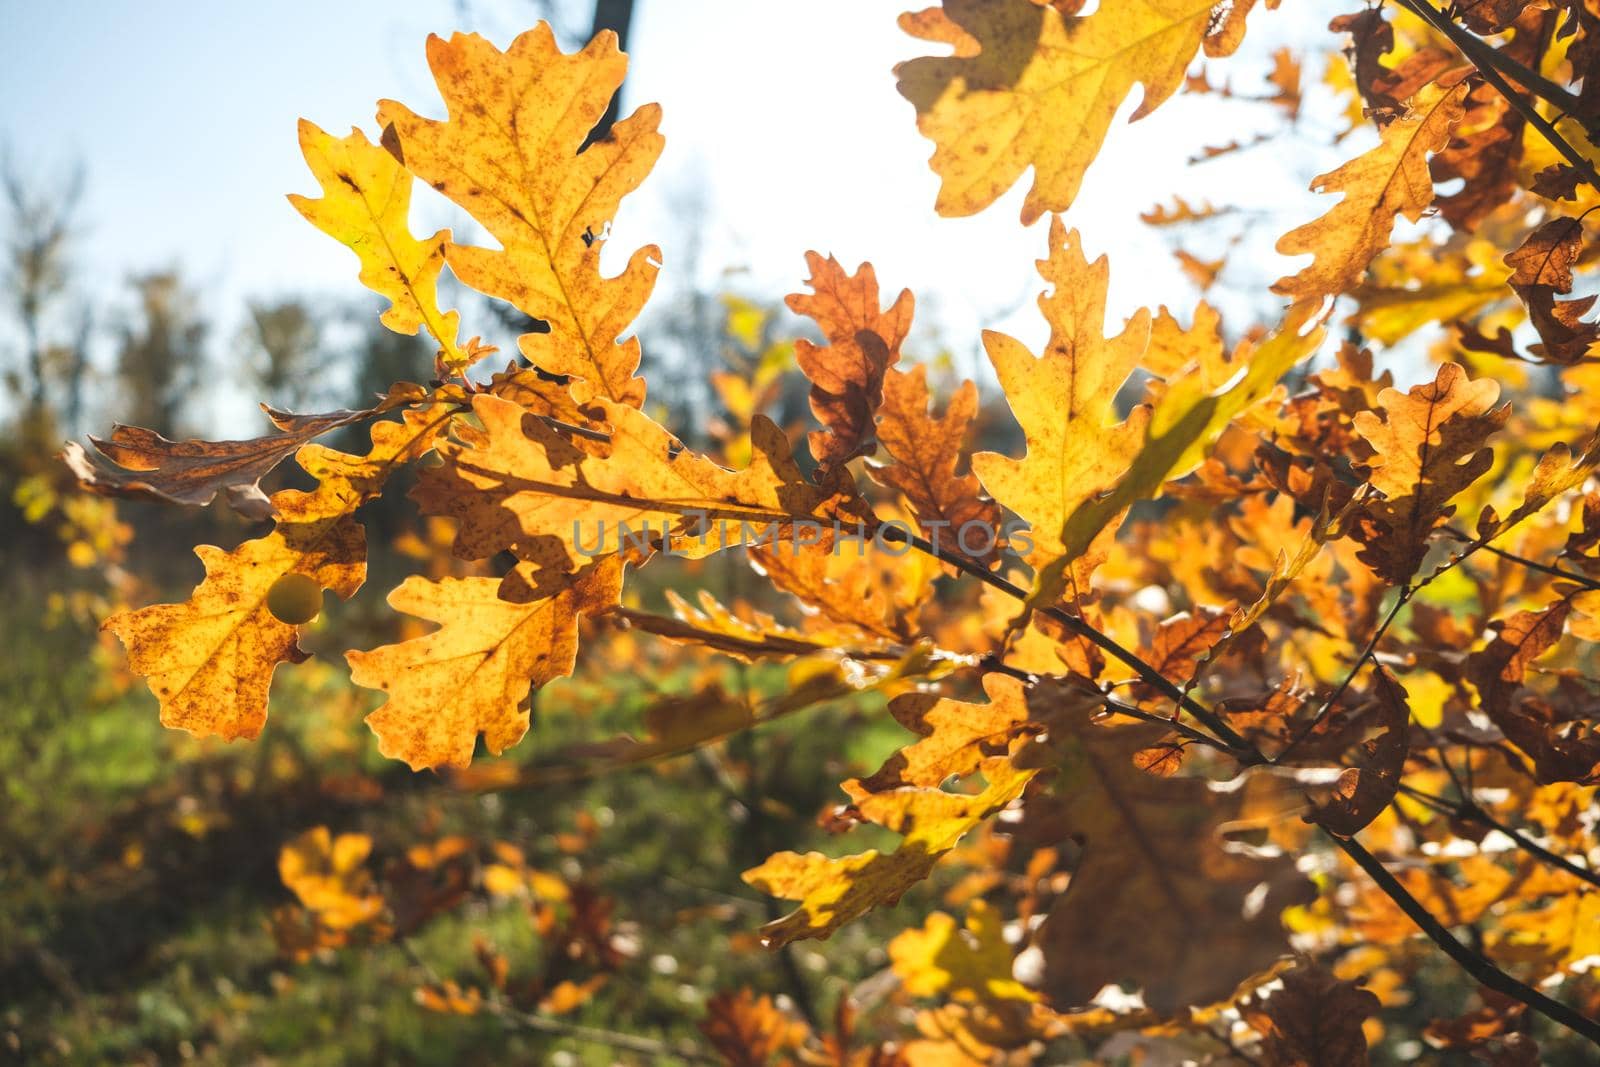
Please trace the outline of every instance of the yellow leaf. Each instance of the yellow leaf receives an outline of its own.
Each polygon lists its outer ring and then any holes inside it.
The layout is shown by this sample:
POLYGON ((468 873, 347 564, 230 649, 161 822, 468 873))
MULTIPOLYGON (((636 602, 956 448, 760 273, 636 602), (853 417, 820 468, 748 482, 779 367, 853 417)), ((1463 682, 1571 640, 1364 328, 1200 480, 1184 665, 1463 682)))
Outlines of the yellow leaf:
POLYGON ((907 889, 928 876, 940 857, 952 849, 964 835, 1019 796, 1036 771, 1016 768, 1006 757, 988 760, 980 767, 989 785, 980 793, 967 795, 932 789, 907 788, 862 796, 855 803, 865 819, 904 836, 894 853, 884 854, 874 850, 834 860, 820 853, 779 852, 741 876, 747 883, 772 895, 800 902, 800 908, 762 928, 764 939, 771 947, 806 938, 827 938, 841 926, 880 905, 896 903, 907 889))
MULTIPOLYGON (((571 673, 576 658, 578 613, 596 613, 616 604, 620 594, 620 568, 612 561, 604 561, 570 581, 564 575, 557 589, 524 590, 516 602, 501 597, 512 582, 480 577, 447 578, 437 582, 413 575, 392 592, 387 600, 394 609, 439 623, 441 628, 421 637, 368 651, 347 652, 354 683, 386 692, 388 700, 365 720, 379 739, 380 753, 406 762, 415 770, 469 764, 479 732, 490 752, 497 755, 522 738, 530 720, 524 702, 531 687, 571 673)), ((531 568, 521 567, 510 578, 523 577, 533 586, 531 568)))
POLYGON ((366 456, 346 455, 316 444, 302 446, 296 460, 320 482, 314 491, 282 490, 271 498, 280 519, 271 534, 246 542, 230 552, 204 544, 195 550, 206 567, 206 577, 185 603, 156 605, 111 616, 102 624, 126 645, 130 668, 144 677, 160 701, 162 724, 201 736, 216 735, 226 740, 257 737, 265 723, 271 677, 279 662, 301 662, 307 657, 297 644, 298 628, 274 617, 267 603, 271 589, 283 575, 299 574, 347 599, 364 581, 366 552, 363 528, 352 516, 358 506, 379 493, 390 470, 428 450, 445 417, 437 412, 408 412, 404 422, 376 423, 372 430, 373 446, 366 456))
POLYGON ((900 26, 914 37, 954 47, 953 56, 917 58, 897 66, 898 90, 917 107, 919 130, 937 146, 931 164, 942 180, 936 210, 946 216, 970 215, 992 204, 1031 166, 1035 177, 1021 211, 1024 224, 1069 207, 1121 104, 1137 84, 1144 92, 1133 120, 1147 115, 1180 88, 1186 71, 1203 42, 1210 55, 1227 55, 1237 46, 1252 0, 1238 0, 1213 30, 1214 0, 1118 0, 1085 17, 1066 17, 1052 5, 1023 0, 946 0, 942 7, 901 15, 900 26))
POLYGON ((1020 680, 999 674, 985 674, 982 685, 990 700, 984 705, 938 697, 921 691, 900 695, 889 702, 892 715, 905 727, 922 737, 893 755, 878 772, 860 784, 875 793, 905 785, 934 788, 953 777, 971 774, 986 757, 1005 752, 1028 722, 1025 687, 1020 680))
POLYGON ((504 53, 476 33, 428 38, 428 60, 450 115, 445 121, 424 119, 396 101, 380 101, 378 122, 392 130, 405 167, 468 211, 501 247, 494 249, 449 243, 445 256, 453 272, 469 287, 508 301, 528 315, 548 323, 550 332, 523 334, 520 349, 534 365, 548 372, 582 378, 586 394, 637 407, 644 401, 645 382, 633 376, 639 361, 638 340, 617 341, 650 296, 661 252, 653 244, 635 252, 620 276, 608 279, 600 274, 601 248, 621 198, 639 186, 662 149, 659 108, 651 103, 615 124, 609 137, 578 151, 623 80, 627 62, 611 32, 602 32, 578 54, 562 54, 548 25, 543 23, 516 38, 504 53))
POLYGON ((957 926, 955 919, 943 912, 932 913, 920 929, 906 929, 891 941, 888 950, 893 969, 907 992, 914 996, 946 995, 958 1000, 1002 1000, 1033 1001, 1039 998, 1011 976, 1015 953, 1005 939, 1000 916, 980 899, 970 903, 963 928, 957 926))
POLYGON ((294 892, 304 907, 315 913, 320 924, 328 929, 343 930, 374 919, 381 913, 384 900, 372 890, 371 875, 364 867, 373 843, 367 834, 347 833, 333 837, 326 826, 318 826, 299 835, 281 849, 278 864, 280 877, 285 886, 294 892))
POLYGON ((466 361, 457 345, 459 314, 439 311, 437 285, 451 232, 444 229, 421 241, 411 235, 408 220, 413 178, 386 149, 371 144, 358 128, 342 139, 333 137, 303 118, 298 125, 301 151, 324 193, 319 200, 291 194, 288 199, 308 221, 353 250, 361 261, 360 281, 392 302, 380 320, 396 333, 414 334, 423 327, 437 341, 444 363, 460 366, 466 361))
POLYGON ((1378 146, 1312 181, 1313 191, 1343 193, 1341 200, 1324 215, 1282 236, 1276 249, 1285 255, 1314 254, 1313 262, 1294 275, 1280 279, 1272 289, 1298 301, 1341 293, 1358 283, 1371 260, 1388 245, 1397 213, 1416 223, 1435 198, 1427 157, 1445 146, 1451 130, 1461 118, 1468 86, 1464 81, 1447 90, 1433 87, 1419 96, 1409 113, 1388 123, 1378 146))
POLYGON ((1184 475, 1200 464, 1206 451, 1236 417, 1264 399, 1290 369, 1317 349, 1324 335, 1320 321, 1313 318, 1316 307, 1308 302, 1292 306, 1276 334, 1252 351, 1247 349, 1234 358, 1238 370, 1228 387, 1212 392, 1204 366, 1169 383, 1147 421, 1145 440, 1113 489, 1084 500, 1069 516, 1060 535, 1061 556, 1037 573, 1029 603, 1036 605, 1052 603, 1066 586, 1065 568, 1088 552, 1095 539, 1103 535, 1132 504, 1155 494, 1166 480, 1184 475))
POLYGON ((1085 260, 1076 231, 1068 232, 1058 218, 1051 222, 1049 257, 1039 263, 1040 273, 1053 288, 1038 299, 1051 330, 1045 353, 1036 357, 1018 341, 993 331, 984 335, 985 346, 1014 415, 1026 435, 1027 451, 1020 460, 988 452, 974 455, 971 466, 993 498, 1032 525, 1036 569, 1067 554, 1060 539, 1068 519, 1084 504, 1113 487, 1137 454, 1150 409, 1141 405, 1119 422, 1114 398, 1143 353, 1150 333, 1150 314, 1142 308, 1117 337, 1108 340, 1103 335, 1109 267, 1103 255, 1091 265, 1085 260))

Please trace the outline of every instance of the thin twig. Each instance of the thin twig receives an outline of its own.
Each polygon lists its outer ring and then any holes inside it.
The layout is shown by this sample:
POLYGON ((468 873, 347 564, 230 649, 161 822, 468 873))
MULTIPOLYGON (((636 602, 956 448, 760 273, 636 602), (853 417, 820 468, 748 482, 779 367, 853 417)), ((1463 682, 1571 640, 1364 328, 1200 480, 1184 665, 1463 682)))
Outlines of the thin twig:
POLYGON ((1559 868, 1589 884, 1600 887, 1600 873, 1577 865, 1567 858, 1539 844, 1521 832, 1491 815, 1469 798, 1454 802, 1401 783, 1401 792, 1442 814, 1484 826, 1502 833, 1513 841, 1520 849, 1549 864, 1559 868))
MULTIPOLYGON (((1496 47, 1455 23, 1447 13, 1439 12, 1442 21, 1427 20, 1442 33, 1476 66, 1491 66, 1518 83, 1538 97, 1567 113, 1578 110, 1581 104, 1579 97, 1569 89, 1554 82, 1530 68, 1506 52, 1496 47)), ((1413 10, 1413 13, 1427 19, 1426 13, 1413 10)))
POLYGON ((1600 1047, 1600 1024, 1510 975, 1460 941, 1416 899, 1380 861, 1354 839, 1328 835, 1429 938, 1482 985, 1513 998, 1600 1047))
MULTIPOLYGON (((1209 729, 1241 763, 1252 765, 1266 762, 1264 757, 1215 713, 1191 697, 1142 658, 1081 618, 1052 605, 1038 610, 1098 647, 1134 671, 1140 679, 1165 695, 1209 729)), ((894 524, 887 524, 879 529, 884 540, 904 543, 953 567, 1024 603, 1029 599, 1026 591, 1002 576, 992 572, 958 554, 936 547, 929 541, 894 524)))
POLYGON ((1401 609, 1409 600, 1415 590, 1411 585, 1403 586, 1395 603, 1355 660, 1341 682, 1323 704, 1316 716, 1293 737, 1287 746, 1269 761, 1275 764, 1282 762, 1322 723, 1352 683, 1366 661, 1373 656, 1377 646, 1392 624, 1401 609))
MULTIPOLYGON (((1099 700, 1108 712, 1163 726, 1180 734, 1190 741, 1215 749, 1231 756, 1236 754, 1234 749, 1212 737, 1197 730, 1185 723, 1150 713, 1122 701, 1104 691, 1086 685, 1081 689, 1085 694, 1099 700)), ((1026 671, 1007 664, 992 656, 986 656, 977 664, 979 671, 1001 674, 1014 678, 1030 686, 1037 683, 1038 677, 1026 671)))

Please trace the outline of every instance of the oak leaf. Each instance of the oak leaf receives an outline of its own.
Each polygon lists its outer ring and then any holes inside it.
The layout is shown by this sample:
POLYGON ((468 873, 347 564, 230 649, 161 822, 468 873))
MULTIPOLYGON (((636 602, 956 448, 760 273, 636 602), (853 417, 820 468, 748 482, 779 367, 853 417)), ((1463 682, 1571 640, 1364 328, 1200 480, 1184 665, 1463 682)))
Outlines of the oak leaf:
POLYGON ((699 1026, 709 1044, 730 1067, 766 1067, 778 1053, 801 1048, 809 1030, 804 1024, 787 1016, 776 1007, 771 997, 763 994, 759 997, 747 987, 733 992, 719 992, 707 1001, 705 1018, 699 1026))
POLYGON ((1577 219, 1563 217, 1550 220, 1542 224, 1525 239, 1519 247, 1505 256, 1504 262, 1514 270, 1509 282, 1512 286, 1546 286, 1562 293, 1570 292, 1573 281, 1572 268, 1579 256, 1582 246, 1582 226, 1577 219))
POLYGON ((633 253, 621 275, 607 279, 600 272, 601 248, 621 198, 639 186, 661 152, 660 107, 648 104, 614 124, 609 136, 579 151, 623 80, 627 62, 610 30, 601 33, 576 55, 562 53, 548 24, 541 23, 516 38, 503 53, 476 33, 428 38, 428 60, 449 113, 445 121, 425 119, 393 100, 380 101, 378 121, 406 168, 467 210, 501 247, 494 249, 448 243, 445 260, 462 282, 549 324, 549 332, 523 334, 519 341, 523 355, 545 372, 582 378, 588 394, 637 407, 644 401, 644 381, 634 376, 639 360, 638 339, 617 340, 646 302, 654 283, 661 251, 652 244, 633 253))
POLYGON ((1245 1001, 1239 1008, 1244 1019, 1263 1035, 1268 1062, 1275 1067, 1342 1067, 1370 1062, 1363 1023, 1380 1010, 1379 997, 1352 982, 1341 980, 1317 964, 1302 960, 1280 976, 1281 987, 1245 1001))
POLYGON ((325 825, 304 831, 281 848, 278 860, 279 876, 284 885, 295 893, 301 904, 315 915, 322 926, 332 930, 345 930, 377 918, 384 908, 384 900, 374 890, 371 874, 365 866, 373 841, 367 834, 351 833, 332 835, 325 825))
POLYGON ((404 422, 380 422, 372 427, 372 447, 366 456, 347 455, 315 444, 303 445, 296 459, 319 483, 312 491, 282 490, 271 498, 279 519, 274 530, 229 552, 204 544, 195 550, 207 569, 205 578, 185 603, 156 605, 111 616, 102 625, 123 640, 131 669, 144 677, 160 700, 162 724, 202 736, 215 735, 227 740, 257 737, 266 720, 268 691, 277 664, 306 659, 297 642, 299 628, 276 619, 267 603, 274 584, 285 575, 300 574, 344 598, 352 596, 365 578, 366 548, 363 529, 353 516, 356 507, 379 494, 390 471, 428 451, 446 416, 433 410, 407 412, 404 422))
POLYGON ((1029 696, 1033 717, 1043 725, 1055 771, 1051 802, 1028 813, 1044 823, 1035 831, 1077 842, 1083 849, 1064 895, 1057 900, 1035 937, 1045 956, 1041 990, 1058 1009, 1088 1004, 1107 983, 1129 983, 1142 988, 1145 1003, 1162 1015, 1227 997, 1241 980, 1271 964, 1287 948, 1278 910, 1303 894, 1305 885, 1288 856, 1262 862, 1225 852, 1217 831, 1238 810, 1239 796, 1216 793, 1201 779, 1153 776, 1135 766, 1135 755, 1164 736, 1161 727, 1100 725, 1092 703, 1064 696, 1059 689, 1038 685, 1029 696), (1247 915, 1240 907, 1241 895, 1266 884, 1265 906, 1247 915))
POLYGON ((856 789, 852 798, 862 818, 903 836, 895 852, 885 854, 875 850, 834 859, 819 853, 779 852, 742 875, 745 882, 771 895, 800 903, 795 911, 762 927, 763 941, 771 948, 802 938, 827 938, 838 928, 878 906, 896 903, 906 891, 929 875, 940 858, 954 848, 967 833, 1019 797, 1036 770, 1017 768, 1008 757, 993 757, 979 766, 987 785, 977 794, 948 793, 936 788, 902 788, 875 794, 856 789))
POLYGON ((999 674, 986 674, 982 683, 989 700, 985 703, 970 703, 919 691, 900 695, 890 701, 889 711, 900 724, 921 738, 897 751, 874 775, 860 781, 861 787, 875 793, 904 786, 935 788, 951 779, 973 773, 985 759, 1004 754, 1029 723, 1025 686, 1020 680, 999 674))
POLYGON ((411 335, 424 328, 438 344, 442 362, 458 367, 467 362, 457 344, 459 313, 440 311, 437 286, 451 232, 443 229, 420 241, 411 234, 408 220, 413 178, 388 150, 369 142, 363 132, 356 128, 345 138, 335 138, 304 118, 299 122, 299 142, 306 161, 324 194, 317 199, 291 194, 288 200, 308 221, 352 250, 361 262, 360 281, 391 302, 379 318, 394 332, 411 335))
POLYGON ((960 1000, 1010 1000, 1028 1002, 1038 997, 1013 977, 1014 951, 1005 938, 1002 918, 981 899, 972 901, 961 926, 946 912, 933 912, 921 927, 900 932, 887 946, 891 965, 907 993, 921 997, 944 995, 960 1000))
POLYGON ((1484 441, 1504 424, 1510 409, 1494 407, 1501 389, 1494 379, 1471 380, 1458 364, 1442 364, 1433 382, 1413 387, 1406 394, 1388 387, 1377 396, 1383 417, 1370 410, 1356 413, 1354 427, 1376 453, 1368 462, 1370 485, 1383 496, 1364 503, 1351 534, 1365 546, 1359 557, 1388 581, 1398 585, 1409 579, 1423 562, 1431 533, 1455 512, 1451 500, 1489 470, 1494 454, 1484 441))
POLYGON ((1134 504, 1156 494, 1167 480, 1185 475, 1201 464, 1207 452, 1234 420, 1272 394, 1281 378, 1317 349, 1326 333, 1322 325, 1327 313, 1308 301, 1291 306, 1276 332, 1257 346, 1242 342, 1230 363, 1220 363, 1220 341, 1207 342, 1208 328, 1202 315, 1186 336, 1184 348, 1198 348, 1198 355, 1165 383, 1144 425, 1144 440, 1112 487, 1078 503, 1062 526, 1059 541, 1062 554, 1036 573, 1030 605, 1049 603, 1071 584, 1066 579, 1068 568, 1087 555, 1096 539, 1113 532, 1121 516, 1134 504))
POLYGON ((1138 362, 1150 335, 1150 315, 1142 308, 1114 339, 1103 336, 1109 267, 1105 256, 1088 264, 1076 231, 1068 232, 1058 218, 1052 218, 1048 258, 1039 262, 1040 273, 1052 287, 1038 301, 1051 330, 1044 353, 1036 357, 1017 340, 990 330, 984 334, 985 346, 1009 405, 1026 438, 1027 451, 1020 460, 985 451, 972 456, 972 469, 995 500, 1032 525, 1036 569, 1059 560, 1075 561, 1061 540, 1067 521, 1085 504, 1113 487, 1137 455, 1150 409, 1138 406, 1119 420, 1115 400, 1121 387, 1138 362))
POLYGON ((313 438, 372 416, 373 412, 341 410, 323 414, 303 415, 265 409, 283 432, 246 440, 210 441, 191 439, 172 441, 151 430, 135 426, 115 425, 109 439, 89 438, 98 455, 71 441, 65 446, 62 457, 83 488, 101 495, 148 499, 190 506, 204 506, 222 491, 231 505, 250 518, 262 519, 272 517, 272 506, 259 487, 259 480, 313 438))
POLYGON ((791 310, 814 320, 824 335, 823 346, 802 338, 795 345, 795 359, 811 384, 810 402, 813 413, 826 429, 809 435, 812 455, 824 470, 840 466, 861 453, 870 451, 875 414, 882 401, 885 374, 900 357, 900 347, 910 329, 914 303, 910 290, 902 290, 888 310, 879 310, 879 287, 871 264, 862 264, 854 275, 848 275, 835 258, 807 252, 810 294, 792 293, 785 301, 791 310))
MULTIPOLYGON (((468 765, 479 733, 493 755, 521 740, 530 722, 525 702, 531 688, 571 673, 576 658, 578 615, 600 613, 618 602, 622 575, 614 560, 604 560, 571 579, 562 575, 558 589, 538 588, 510 600, 516 584, 484 577, 450 578, 434 581, 413 575, 389 594, 388 603, 396 610, 441 624, 438 629, 421 637, 367 651, 347 652, 354 683, 386 692, 388 700, 367 717, 383 755, 405 761, 413 770, 468 765)), ((516 573, 530 583, 549 580, 525 565, 516 573)))
POLYGON ((937 146, 931 164, 942 180, 936 210, 946 216, 971 215, 993 203, 1031 166, 1035 175, 1022 209, 1023 224, 1031 224, 1044 214, 1068 209, 1120 106, 1137 84, 1144 90, 1134 121, 1148 115, 1182 86, 1187 67, 1203 45, 1208 56, 1229 55, 1242 39, 1244 18, 1255 0, 1236 0, 1221 19, 1213 19, 1214 0, 1122 0, 1081 18, 1029 0, 946 0, 942 7, 901 15, 900 26, 913 37, 954 47, 953 56, 917 58, 897 66, 898 90, 917 108, 919 130, 937 146))
POLYGON ((1331 796, 1312 810, 1310 819, 1339 837, 1352 837, 1385 810, 1396 796, 1409 750, 1408 730, 1410 714, 1406 691, 1384 667, 1375 665, 1373 690, 1379 703, 1381 734, 1363 743, 1359 750, 1359 765, 1343 771, 1334 786, 1331 796))
POLYGON ((1415 223, 1434 199, 1433 181, 1428 168, 1428 156, 1445 146, 1451 130, 1461 117, 1468 84, 1462 82, 1444 90, 1436 87, 1414 101, 1410 112, 1385 126, 1380 145, 1312 181, 1313 191, 1343 194, 1340 201, 1323 216, 1282 236, 1276 249, 1285 255, 1314 254, 1313 262, 1292 276, 1279 279, 1272 290, 1299 301, 1344 292, 1358 282, 1370 261, 1388 245, 1397 214, 1415 223))
POLYGON ((925 365, 915 365, 905 372, 891 367, 883 382, 883 402, 878 412, 877 437, 894 462, 886 464, 868 463, 868 474, 880 484, 899 490, 905 497, 925 537, 938 538, 936 544, 987 566, 998 557, 1000 514, 998 505, 983 495, 977 478, 970 473, 957 473, 964 456, 963 445, 978 410, 978 390, 971 381, 962 382, 939 417, 931 415, 925 365))

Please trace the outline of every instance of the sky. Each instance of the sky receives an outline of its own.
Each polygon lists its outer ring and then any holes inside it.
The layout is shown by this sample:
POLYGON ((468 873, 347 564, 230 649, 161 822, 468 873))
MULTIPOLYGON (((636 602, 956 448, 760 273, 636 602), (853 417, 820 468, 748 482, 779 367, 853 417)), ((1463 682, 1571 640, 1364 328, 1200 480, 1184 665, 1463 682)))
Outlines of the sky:
MULTIPOLYGON (((361 294, 353 254, 303 222, 284 195, 316 191, 296 148, 295 121, 303 116, 336 133, 358 124, 374 135, 375 100, 392 97, 425 114, 443 114, 423 56, 427 33, 476 30, 502 46, 542 14, 534 0, 352 0, 241 5, 191 2, 75 4, 0 0, 5 55, 0 67, 0 147, 26 175, 60 175, 82 160, 88 183, 74 255, 88 297, 115 300, 130 272, 177 265, 198 289, 214 322, 218 419, 231 423, 250 406, 230 389, 229 344, 246 300, 302 295, 353 299, 361 294)), ((692 283, 773 299, 802 287, 807 249, 835 254, 849 267, 870 259, 887 291, 909 286, 918 297, 919 322, 977 373, 980 330, 999 327, 1034 342, 1044 334, 1032 304, 1047 229, 1018 223, 1025 180, 989 210, 970 219, 942 219, 932 212, 937 185, 911 106, 894 89, 893 64, 929 51, 897 28, 900 0, 637 0, 624 112, 652 100, 663 105, 666 152, 643 188, 624 203, 606 250, 613 268, 643 243, 662 244, 665 264, 658 301, 692 283), (694 278, 685 262, 696 244, 701 250, 694 278)), ((1265 105, 1180 96, 1138 124, 1117 123, 1065 221, 1082 230, 1088 252, 1111 254, 1113 322, 1142 304, 1191 308, 1198 294, 1171 257, 1172 237, 1139 223, 1137 214, 1174 195, 1239 201, 1295 224, 1327 209, 1305 190, 1318 165, 1334 162, 1312 106, 1305 138, 1186 170, 1185 161, 1203 146, 1246 137, 1279 121, 1265 105)), ((1272 48, 1320 30, 1341 4, 1307 0, 1277 12, 1256 12, 1242 53, 1211 68, 1244 92, 1260 90, 1272 48)), ((1240 276, 1262 287, 1294 264, 1272 252, 1269 241, 1234 252, 1240 276)), ((458 239, 471 234, 451 206, 419 186, 412 227, 421 234, 454 223, 458 239)), ((557 1, 557 28, 587 30, 588 4, 557 1)), ((1234 310, 1271 312, 1273 301, 1255 294, 1234 310)), ((462 332, 494 332, 468 316, 462 332)))

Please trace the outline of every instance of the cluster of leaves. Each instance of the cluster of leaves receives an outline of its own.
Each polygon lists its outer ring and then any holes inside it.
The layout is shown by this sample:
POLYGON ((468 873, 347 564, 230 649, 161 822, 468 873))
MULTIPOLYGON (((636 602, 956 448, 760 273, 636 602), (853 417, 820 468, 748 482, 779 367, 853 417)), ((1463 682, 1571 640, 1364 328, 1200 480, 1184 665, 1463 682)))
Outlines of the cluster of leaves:
MULTIPOLYGON (((416 769, 469 768, 478 740, 497 755, 528 731, 530 691, 572 671, 580 636, 617 625, 740 660, 790 662, 795 691, 759 710, 704 692, 654 707, 649 736, 586 754, 619 764, 684 752, 847 691, 873 688, 915 738, 869 775, 850 779, 827 827, 896 844, 840 854, 778 852, 742 877, 795 909, 762 929, 769 947, 822 937, 905 894, 942 865, 965 871, 942 912, 892 942, 893 973, 919 1005, 910 1035, 863 1036, 848 1004, 828 1031, 746 991, 717 998, 703 1033, 728 1062, 990 1063, 1069 1039, 1222 1061, 1361 1062, 1385 1009, 1417 998, 1417 972, 1441 949, 1486 987, 1479 1001, 1427 1027, 1428 1043, 1509 1063, 1535 1062, 1534 1015, 1553 1022, 1540 1040, 1600 1042, 1593 789, 1600 780, 1593 642, 1600 629, 1600 499, 1594 296, 1570 297, 1587 262, 1583 219, 1600 201, 1590 136, 1600 125, 1600 14, 1584 1, 1483 3, 1447 13, 1415 0, 1337 18, 1329 80, 1374 145, 1312 184, 1337 201, 1277 244, 1312 261, 1272 286, 1287 301, 1278 323, 1226 336, 1217 311, 1139 313, 1106 329, 1107 261, 1090 261, 1063 221, 1119 107, 1137 85, 1143 117, 1180 90, 1219 92, 1190 66, 1239 47, 1253 3, 1159 0, 948 0, 901 23, 952 54, 902 64, 898 81, 934 148, 941 214, 983 211, 1032 168, 1022 222, 1051 215, 1041 273, 1044 350, 989 332, 983 343, 1026 444, 1022 457, 965 450, 979 398, 970 382, 936 403, 924 368, 904 361, 914 298, 885 300, 874 272, 812 255, 808 290, 789 301, 821 334, 796 348, 816 421, 806 462, 754 403, 731 413, 741 433, 716 454, 695 453, 647 414, 638 340, 622 337, 652 291, 659 251, 639 248, 616 277, 599 270, 610 219, 660 155, 659 108, 646 105, 582 148, 624 75, 625 59, 605 34, 568 56, 541 25, 501 50, 475 35, 428 41, 447 119, 380 102, 378 142, 301 125, 301 144, 323 196, 293 199, 307 219, 354 250, 392 328, 437 342, 437 380, 397 384, 369 411, 271 415, 280 432, 248 442, 175 442, 129 427, 66 457, 88 489, 196 505, 221 493, 274 527, 230 551, 200 547, 207 577, 187 600, 107 619, 174 727, 230 739, 260 734, 276 667, 305 659, 297 639, 327 590, 348 599, 365 578, 361 508, 400 466, 418 466, 417 508, 450 521, 457 571, 406 578, 387 602, 436 629, 348 657, 353 681, 385 695, 368 719, 382 752, 416 769), (625 575, 735 551, 796 609, 789 620, 705 593, 660 616, 623 601, 625 575), (444 268, 545 326, 518 338, 521 360, 488 377, 467 372, 493 352, 437 303, 444 268), (410 234, 406 215, 416 179, 466 210, 498 247, 410 234), (1431 325, 1431 379, 1403 390, 1375 353, 1431 325), (263 495, 257 480, 291 453, 317 486, 263 495), (366 455, 334 452, 311 439, 355 422, 372 427, 366 455), (1333 315, 1347 315, 1345 344, 1327 342, 1333 315)), ((285 852, 282 874, 303 905, 283 926, 312 946, 377 936, 457 861, 434 849, 379 891, 363 867, 365 841, 320 834, 285 852)), ((1279 55, 1273 102, 1298 113, 1299 60, 1279 55)), ((1147 219, 1185 226, 1218 213, 1180 203, 1147 219)), ((440 987, 430 995, 458 1011, 472 995, 440 987)))

